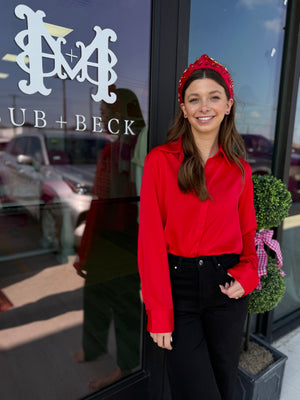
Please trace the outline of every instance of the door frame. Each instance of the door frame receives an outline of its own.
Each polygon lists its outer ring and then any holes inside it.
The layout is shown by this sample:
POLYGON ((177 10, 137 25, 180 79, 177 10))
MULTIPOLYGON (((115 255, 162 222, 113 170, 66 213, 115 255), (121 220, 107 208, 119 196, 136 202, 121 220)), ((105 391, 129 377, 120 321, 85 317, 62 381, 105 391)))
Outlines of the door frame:
MULTIPOLYGON (((150 66, 149 103, 148 150, 164 142, 169 125, 173 118, 178 105, 177 98, 177 87, 180 76, 187 64, 188 58, 190 9, 190 0, 152 0, 151 21, 151 43, 150 66)), ((146 330, 146 320, 145 311, 143 311, 142 325, 141 329, 142 335, 141 346, 142 362, 141 369, 118 382, 97 392, 86 396, 81 400, 167 400, 169 395, 165 392, 166 386, 166 375, 161 373, 160 365, 164 363, 164 352, 155 350, 152 340, 146 330)))

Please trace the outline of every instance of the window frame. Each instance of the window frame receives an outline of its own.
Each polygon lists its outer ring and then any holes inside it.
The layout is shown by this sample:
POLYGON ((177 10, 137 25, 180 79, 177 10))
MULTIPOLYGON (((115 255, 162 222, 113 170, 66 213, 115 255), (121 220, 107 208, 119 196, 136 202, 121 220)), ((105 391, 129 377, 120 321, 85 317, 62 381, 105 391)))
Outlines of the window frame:
MULTIPOLYGON (((278 178, 282 179, 284 183, 288 184, 294 128, 298 94, 300 73, 300 2, 297 0, 289 0, 287 6, 285 33, 281 71, 276 123, 275 128, 275 138, 272 162, 272 173, 278 178)), ((300 309, 282 318, 274 324, 274 310, 257 316, 256 333, 264 336, 267 341, 271 342, 274 338, 278 338, 290 331, 295 323, 299 325, 300 319, 300 309)), ((281 245, 283 229, 283 224, 275 230, 274 236, 281 245)), ((300 213, 300 201, 293 204, 290 211, 290 215, 296 215, 300 213)))

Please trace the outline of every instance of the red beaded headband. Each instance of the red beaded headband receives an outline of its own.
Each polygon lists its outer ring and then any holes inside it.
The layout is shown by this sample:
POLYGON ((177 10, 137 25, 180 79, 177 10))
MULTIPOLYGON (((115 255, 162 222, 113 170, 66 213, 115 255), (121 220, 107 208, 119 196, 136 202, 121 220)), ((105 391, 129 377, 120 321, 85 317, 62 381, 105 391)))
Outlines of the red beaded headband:
POLYGON ((202 69, 212 69, 216 71, 221 75, 227 86, 230 94, 230 99, 233 98, 233 83, 229 73, 227 69, 213 59, 208 56, 209 55, 204 54, 199 58, 184 71, 179 82, 178 91, 178 99, 179 103, 183 103, 184 101, 182 97, 182 92, 184 85, 188 78, 194 71, 202 69))

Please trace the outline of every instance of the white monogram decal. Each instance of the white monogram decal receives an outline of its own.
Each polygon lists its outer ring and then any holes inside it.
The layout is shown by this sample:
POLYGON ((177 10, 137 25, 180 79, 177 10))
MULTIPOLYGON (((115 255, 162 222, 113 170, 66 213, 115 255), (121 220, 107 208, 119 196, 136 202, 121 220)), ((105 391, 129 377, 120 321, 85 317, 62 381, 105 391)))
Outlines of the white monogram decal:
POLYGON ((83 82, 86 80, 97 87, 97 94, 91 94, 92 99, 97 102, 103 100, 108 103, 114 103, 116 100, 116 93, 109 93, 109 86, 116 82, 117 78, 116 72, 112 68, 117 64, 117 57, 109 48, 109 41, 114 42, 117 40, 117 34, 111 29, 102 29, 98 26, 94 26, 95 36, 91 43, 86 46, 80 41, 76 42, 76 47, 80 48, 81 56, 72 69, 62 54, 61 48, 62 44, 66 44, 66 40, 63 38, 54 39, 50 34, 44 24, 43 19, 46 15, 43 11, 39 10, 35 12, 25 5, 18 5, 15 9, 15 14, 19 19, 23 19, 27 18, 27 29, 20 32, 16 35, 15 41, 22 51, 17 57, 16 61, 19 67, 29 75, 28 81, 24 80, 19 81, 18 85, 21 91, 26 94, 30 94, 39 93, 45 96, 49 95, 53 89, 46 88, 43 78, 57 76, 61 79, 75 79, 79 82, 83 82), (43 59, 53 59, 55 65, 51 71, 44 72, 43 67, 43 59), (42 49, 42 42, 44 38, 53 53, 45 53, 42 49), (88 67, 92 67, 96 68, 96 72, 97 80, 91 78, 88 72, 88 67), (89 61, 90 57, 96 51, 97 53, 97 62, 93 62, 89 61), (25 57, 29 57, 29 65, 26 65, 26 61, 25 57))

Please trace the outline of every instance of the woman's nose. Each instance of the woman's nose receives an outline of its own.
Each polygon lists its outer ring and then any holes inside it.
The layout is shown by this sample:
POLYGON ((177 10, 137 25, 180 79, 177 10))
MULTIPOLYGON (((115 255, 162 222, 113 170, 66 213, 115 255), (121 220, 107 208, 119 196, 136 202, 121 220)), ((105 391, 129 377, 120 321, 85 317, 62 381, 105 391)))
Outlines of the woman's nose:
POLYGON ((209 99, 203 99, 200 104, 201 111, 206 111, 210 108, 210 104, 209 99))

